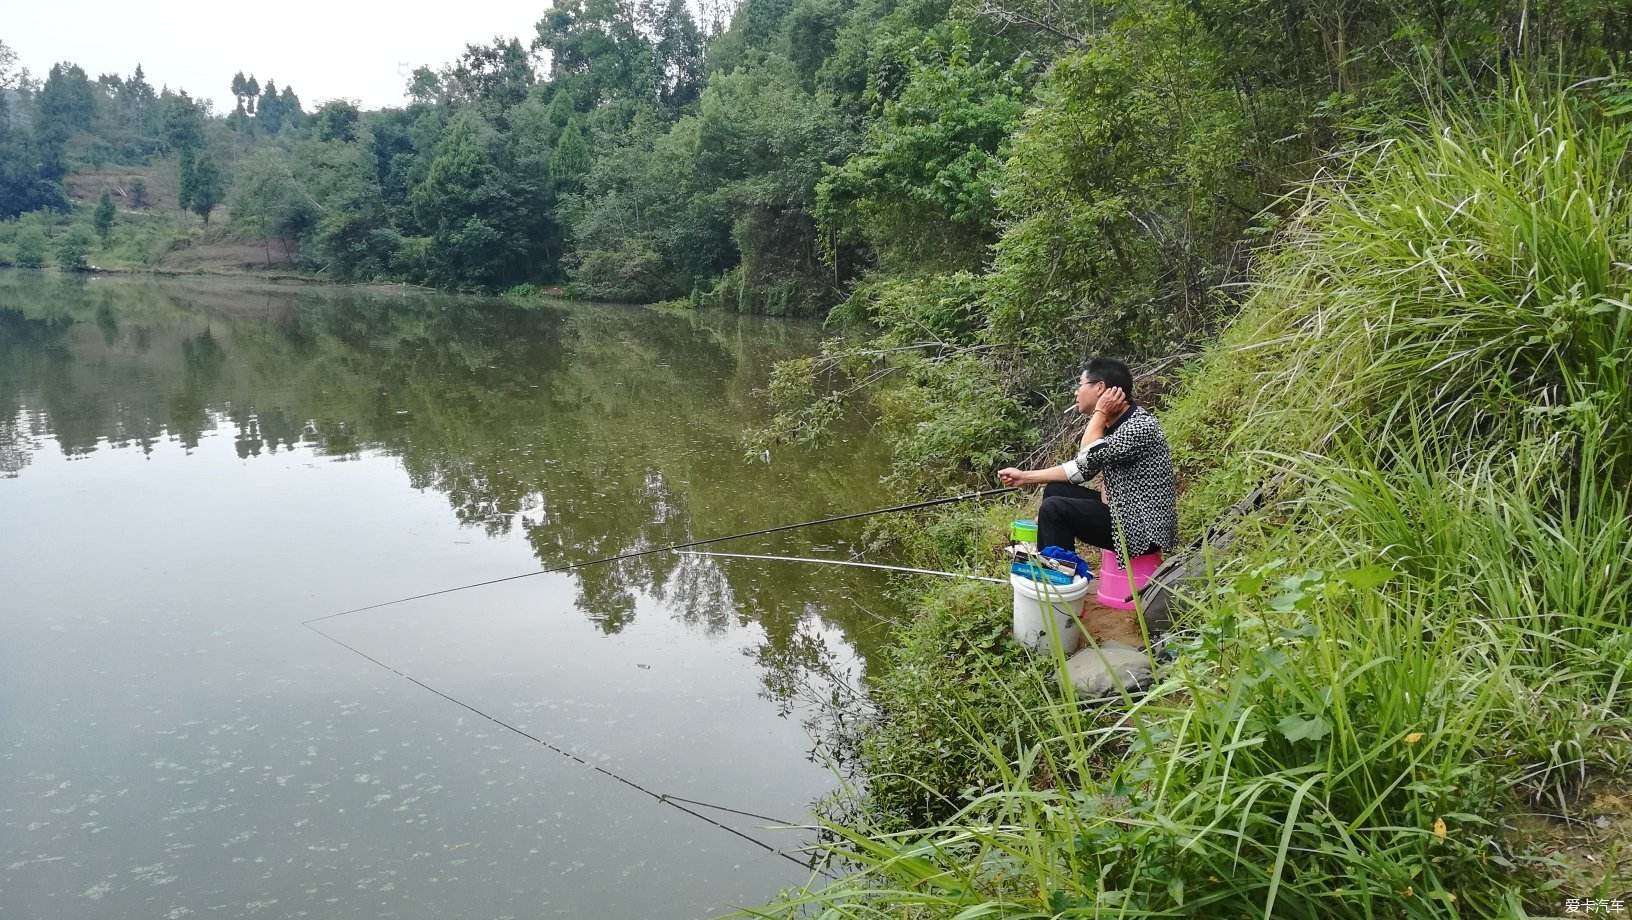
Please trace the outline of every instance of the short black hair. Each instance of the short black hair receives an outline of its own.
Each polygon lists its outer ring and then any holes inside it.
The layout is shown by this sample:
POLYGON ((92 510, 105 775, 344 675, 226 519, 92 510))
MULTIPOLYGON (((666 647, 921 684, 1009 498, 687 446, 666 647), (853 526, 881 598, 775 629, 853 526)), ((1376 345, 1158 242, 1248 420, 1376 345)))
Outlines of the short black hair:
POLYGON ((1086 364, 1083 371, 1090 382, 1103 382, 1108 387, 1121 388, 1128 399, 1132 400, 1134 396, 1134 386, 1132 373, 1125 363, 1117 359, 1105 357, 1095 357, 1086 364))

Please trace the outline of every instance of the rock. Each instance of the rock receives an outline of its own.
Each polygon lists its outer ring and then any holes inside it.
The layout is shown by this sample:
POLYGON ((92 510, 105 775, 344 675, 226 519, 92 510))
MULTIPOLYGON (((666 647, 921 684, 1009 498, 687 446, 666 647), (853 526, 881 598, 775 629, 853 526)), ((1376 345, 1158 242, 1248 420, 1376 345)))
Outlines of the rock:
POLYGON ((1132 690, 1146 685, 1152 677, 1151 663, 1145 652, 1136 647, 1120 642, 1103 642, 1097 648, 1089 644, 1067 660, 1067 674, 1079 693, 1089 698, 1117 695, 1121 689, 1132 690))

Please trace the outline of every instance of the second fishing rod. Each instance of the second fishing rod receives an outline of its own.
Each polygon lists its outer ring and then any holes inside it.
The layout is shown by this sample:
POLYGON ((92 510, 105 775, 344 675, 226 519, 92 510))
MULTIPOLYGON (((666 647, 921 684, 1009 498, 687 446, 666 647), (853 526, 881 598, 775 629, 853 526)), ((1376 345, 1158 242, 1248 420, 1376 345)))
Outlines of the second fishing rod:
POLYGON ((934 499, 839 515, 738 533, 682 542, 593 559, 551 568, 535 570, 458 586, 449 587, 344 610, 303 621, 306 626, 359 613, 432 597, 541 575, 565 573, 589 567, 661 553, 671 552, 740 539, 790 531, 815 526, 986 498, 1018 491, 1019 487, 1001 487, 934 499))

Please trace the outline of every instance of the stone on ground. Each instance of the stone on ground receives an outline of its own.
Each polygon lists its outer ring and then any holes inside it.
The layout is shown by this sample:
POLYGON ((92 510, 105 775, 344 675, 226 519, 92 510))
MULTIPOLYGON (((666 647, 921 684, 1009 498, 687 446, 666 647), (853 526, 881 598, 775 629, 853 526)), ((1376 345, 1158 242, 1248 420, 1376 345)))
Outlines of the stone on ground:
POLYGON ((1146 685, 1152 676, 1151 664, 1145 652, 1134 646, 1123 642, 1103 642, 1098 647, 1087 645, 1067 660, 1067 674, 1079 693, 1090 698, 1115 695, 1123 689, 1131 690, 1146 685))

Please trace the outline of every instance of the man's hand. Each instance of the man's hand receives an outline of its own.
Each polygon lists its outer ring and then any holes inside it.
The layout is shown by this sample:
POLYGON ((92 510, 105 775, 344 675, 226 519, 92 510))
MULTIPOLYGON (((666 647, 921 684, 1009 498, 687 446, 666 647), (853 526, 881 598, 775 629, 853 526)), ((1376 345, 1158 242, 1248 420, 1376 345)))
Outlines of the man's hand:
POLYGON ((1028 484, 1029 481, 1027 472, 1016 468, 1011 467, 999 470, 997 474, 1001 482, 1006 486, 1016 486, 1028 484))
POLYGON ((1097 400, 1095 409, 1096 413, 1104 413, 1108 420, 1114 420, 1127 408, 1128 404, 1125 393, 1121 388, 1113 387, 1105 390, 1097 400))

